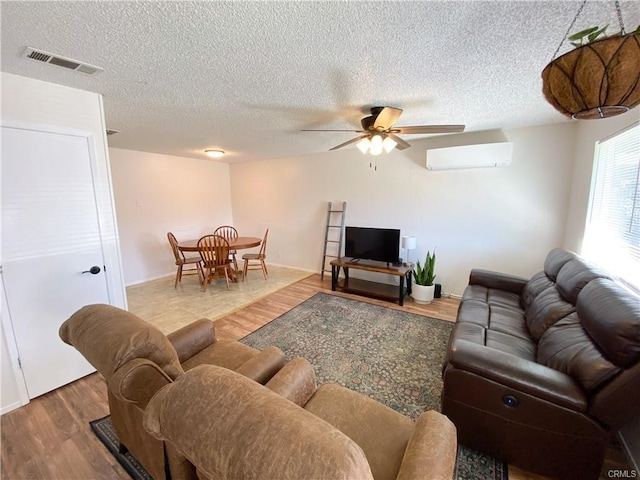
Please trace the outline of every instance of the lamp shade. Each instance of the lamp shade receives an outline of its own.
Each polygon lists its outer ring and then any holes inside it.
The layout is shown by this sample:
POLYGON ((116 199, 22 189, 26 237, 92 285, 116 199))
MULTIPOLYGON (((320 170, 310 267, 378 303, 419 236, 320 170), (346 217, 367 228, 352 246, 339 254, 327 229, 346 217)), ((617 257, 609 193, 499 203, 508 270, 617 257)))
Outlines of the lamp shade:
POLYGON ((581 46, 554 60, 546 66, 542 73, 543 93, 547 101, 562 114, 575 119, 595 119, 609 117, 623 113, 640 104, 640 34, 632 33, 627 35, 610 37, 581 46))
POLYGON ((401 248, 409 250, 412 250, 416 248, 416 242, 417 244, 416 237, 414 236, 403 236, 401 242, 401 248))

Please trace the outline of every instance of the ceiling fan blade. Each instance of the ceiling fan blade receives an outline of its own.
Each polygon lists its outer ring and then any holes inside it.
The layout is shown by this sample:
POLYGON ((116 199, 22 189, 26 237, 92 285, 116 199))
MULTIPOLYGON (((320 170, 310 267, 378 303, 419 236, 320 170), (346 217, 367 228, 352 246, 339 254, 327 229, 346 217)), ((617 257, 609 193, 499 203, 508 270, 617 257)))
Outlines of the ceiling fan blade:
POLYGON ((366 133, 362 130, 343 130, 323 129, 304 129, 299 131, 308 132, 314 131, 317 132, 349 132, 362 133, 366 133))
POLYGON ((447 133, 460 133, 464 131, 466 125, 424 125, 422 126, 415 126, 397 127, 393 129, 393 133, 408 134, 424 134, 447 133))
POLYGON ((411 147, 411 145, 399 137, 393 134, 389 133, 388 132, 387 136, 397 143, 396 149, 401 150, 407 149, 407 148, 411 147))
POLYGON ((368 134, 366 135, 362 135, 354 138, 348 141, 336 146, 332 148, 330 148, 330 151, 339 149, 346 146, 359 141, 360 140, 369 136, 368 134))
POLYGON ((379 129, 386 130, 390 128, 399 118, 403 111, 404 110, 392 107, 384 107, 378 115, 375 120, 373 126, 374 129, 379 129))

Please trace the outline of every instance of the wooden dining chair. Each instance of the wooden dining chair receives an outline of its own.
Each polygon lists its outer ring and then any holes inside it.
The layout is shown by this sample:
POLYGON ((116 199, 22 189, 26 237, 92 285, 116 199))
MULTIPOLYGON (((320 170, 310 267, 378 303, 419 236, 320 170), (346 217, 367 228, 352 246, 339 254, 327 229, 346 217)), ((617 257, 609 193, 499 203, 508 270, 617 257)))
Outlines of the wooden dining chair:
MULTIPOLYGON (((214 235, 219 235, 229 240, 234 240, 238 238, 238 233, 237 229, 232 226, 220 226, 214 231, 214 235)), ((229 254, 233 262, 235 271, 238 271, 238 266, 236 258, 237 251, 235 249, 231 250, 230 248, 229 254)))
POLYGON ((183 273, 186 275, 198 274, 199 282, 202 284, 204 277, 204 272, 202 268, 202 262, 200 257, 192 256, 194 257, 185 257, 184 253, 179 249, 176 237, 170 232, 167 233, 168 240, 171 246, 175 259, 175 263, 177 267, 177 271, 174 286, 176 289, 179 282, 180 284, 183 273))
POLYGON ((203 290, 206 291, 207 285, 215 278, 224 276, 227 286, 229 290, 229 280, 232 276, 231 265, 229 257, 229 243, 225 237, 218 235, 206 235, 198 240, 198 249, 203 263, 203 267, 206 272, 203 283, 203 290))
POLYGON ((243 282, 246 277, 248 270, 253 269, 261 269, 265 280, 267 279, 268 273, 265 262, 266 256, 266 248, 269 229, 267 229, 264 236, 259 253, 248 253, 243 255, 242 258, 244 260, 243 273, 243 282))

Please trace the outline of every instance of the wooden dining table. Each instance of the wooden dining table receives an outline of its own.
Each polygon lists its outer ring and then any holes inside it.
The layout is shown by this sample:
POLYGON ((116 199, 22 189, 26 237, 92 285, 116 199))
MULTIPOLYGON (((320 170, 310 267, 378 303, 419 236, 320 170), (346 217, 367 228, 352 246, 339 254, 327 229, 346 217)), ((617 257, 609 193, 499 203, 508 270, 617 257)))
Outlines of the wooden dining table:
MULTIPOLYGON (((263 240, 258 237, 240 236, 234 239, 227 238, 230 250, 238 250, 251 248, 259 246, 263 240)), ((186 252, 198 252, 198 248, 197 244, 199 239, 192 239, 190 240, 179 241, 178 246, 179 250, 186 252)))
MULTIPOLYGON (((251 248, 259 246, 263 240, 258 237, 240 236, 234 239, 227 238, 230 250, 238 250, 251 248)), ((184 252, 199 252, 198 245, 199 239, 191 239, 178 242, 178 249, 184 252)), ((232 267, 231 270, 232 273, 231 278, 234 283, 238 282, 237 275, 242 274, 241 270, 235 271, 232 267)))

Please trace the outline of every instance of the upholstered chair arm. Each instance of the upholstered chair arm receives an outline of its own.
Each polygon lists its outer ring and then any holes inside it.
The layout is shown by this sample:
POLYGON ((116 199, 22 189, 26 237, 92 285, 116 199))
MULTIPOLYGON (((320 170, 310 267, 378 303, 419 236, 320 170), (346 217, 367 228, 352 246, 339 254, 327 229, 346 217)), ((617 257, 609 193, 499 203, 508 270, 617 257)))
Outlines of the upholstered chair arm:
POLYGON ((519 295, 528 281, 528 279, 513 275, 481 269, 473 269, 470 274, 469 283, 471 285, 480 285, 491 288, 512 292, 519 295))
POLYGON ((457 448, 457 442, 456 429, 452 422, 444 415, 432 410, 422 414, 416 422, 414 431, 409 440, 398 475, 396 480, 420 480, 426 478, 434 480, 449 480, 453 477, 457 448))
POLYGON ((211 320, 205 318, 195 321, 171 333, 167 337, 175 349, 178 355, 180 363, 182 363, 195 355, 207 347, 216 342, 215 328, 211 320))
POLYGON ((313 395, 317 389, 317 383, 314 369, 306 359, 300 357, 296 357, 289 362, 280 370, 276 374, 265 386, 271 390, 298 405, 303 407, 313 395))
POLYGON ((278 347, 270 346, 265 349, 242 364, 236 371, 244 376, 249 378, 261 384, 267 383, 285 364, 285 358, 283 353, 278 347))
POLYGON ((171 378, 164 373, 156 364, 146 359, 137 358, 128 362, 116 371, 109 382, 109 389, 115 397, 121 400, 134 403, 139 407, 144 410, 149 401, 158 390, 172 382, 171 378))
POLYGON ((568 375, 540 364, 491 348, 464 340, 453 339, 449 357, 449 365, 477 375, 485 379, 520 391, 579 412, 586 412, 587 406, 587 400, 585 394, 575 380, 568 375))

